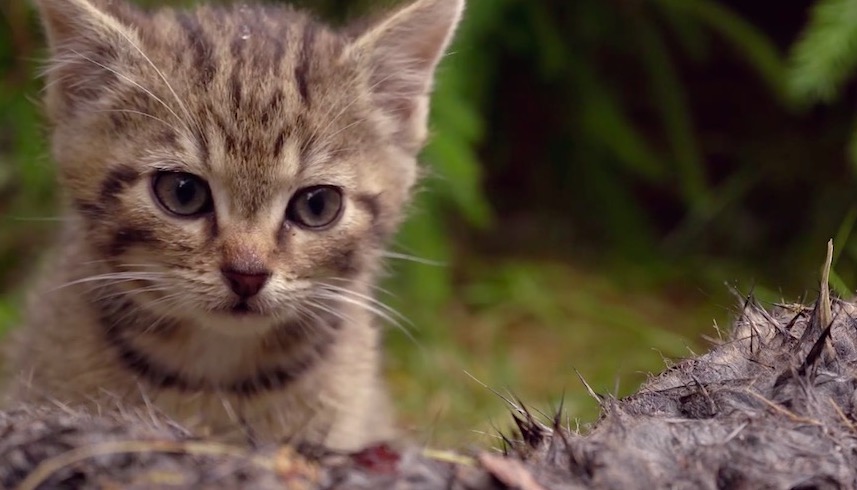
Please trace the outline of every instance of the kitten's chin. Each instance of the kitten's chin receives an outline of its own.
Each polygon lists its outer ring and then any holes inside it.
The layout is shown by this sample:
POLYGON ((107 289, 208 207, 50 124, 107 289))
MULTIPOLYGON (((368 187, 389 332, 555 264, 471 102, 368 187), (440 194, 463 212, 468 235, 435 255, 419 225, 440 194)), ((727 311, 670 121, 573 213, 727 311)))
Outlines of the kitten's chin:
POLYGON ((282 320, 274 317, 248 311, 242 311, 224 310, 201 314, 193 321, 202 328, 214 331, 221 334, 231 336, 254 336, 263 335, 271 331, 276 325, 281 323, 282 320))
POLYGON ((223 335, 240 337, 265 335, 278 325, 282 324, 284 320, 289 320, 290 314, 285 319, 282 314, 273 315, 262 311, 251 304, 241 303, 231 307, 204 311, 187 312, 185 319, 201 329, 215 332, 223 335))

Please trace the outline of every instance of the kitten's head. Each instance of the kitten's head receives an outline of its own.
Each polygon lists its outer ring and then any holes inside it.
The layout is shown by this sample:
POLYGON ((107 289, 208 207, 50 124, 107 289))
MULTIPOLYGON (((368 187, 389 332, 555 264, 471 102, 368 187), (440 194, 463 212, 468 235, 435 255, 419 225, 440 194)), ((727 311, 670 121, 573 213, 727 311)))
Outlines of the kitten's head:
POLYGON ((51 49, 51 62, 47 71, 46 108, 52 122, 53 152, 73 212, 81 219, 87 242, 120 278, 137 280, 115 285, 133 291, 138 305, 172 315, 210 318, 210 324, 234 325, 233 320, 264 325, 323 299, 318 291, 334 289, 337 281, 366 280, 377 262, 381 246, 396 228, 417 176, 416 155, 425 141, 429 92, 436 66, 461 15, 464 0, 417 0, 361 28, 331 29, 288 7, 238 6, 145 12, 118 0, 37 0, 51 49))

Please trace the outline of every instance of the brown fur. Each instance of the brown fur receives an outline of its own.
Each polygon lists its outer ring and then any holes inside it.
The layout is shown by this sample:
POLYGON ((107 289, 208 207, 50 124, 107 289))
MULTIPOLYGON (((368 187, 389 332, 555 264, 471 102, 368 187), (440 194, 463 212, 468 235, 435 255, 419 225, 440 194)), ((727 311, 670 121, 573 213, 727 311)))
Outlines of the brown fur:
POLYGON ((68 203, 63 239, 30 302, 25 321, 11 347, 13 382, 10 401, 44 399, 109 408, 121 404, 149 404, 203 431, 317 443, 350 450, 392 436, 391 418, 379 373, 379 332, 374 323, 373 283, 385 243, 400 222, 418 173, 415 157, 425 140, 427 109, 433 71, 461 14, 464 0, 417 0, 355 34, 352 28, 336 31, 288 7, 240 6, 145 12, 115 0, 38 0, 53 56, 47 72, 46 106, 52 125, 52 148, 68 203), (173 216, 155 202, 152 178, 159 171, 187 172, 206 180, 213 196, 213 212, 192 219, 173 216), (345 210, 328 229, 309 229, 286 218, 290 199, 299 189, 328 184, 342 189, 345 210), (269 270, 272 275, 260 293, 246 301, 253 314, 243 315, 231 310, 238 302, 220 270, 269 270))

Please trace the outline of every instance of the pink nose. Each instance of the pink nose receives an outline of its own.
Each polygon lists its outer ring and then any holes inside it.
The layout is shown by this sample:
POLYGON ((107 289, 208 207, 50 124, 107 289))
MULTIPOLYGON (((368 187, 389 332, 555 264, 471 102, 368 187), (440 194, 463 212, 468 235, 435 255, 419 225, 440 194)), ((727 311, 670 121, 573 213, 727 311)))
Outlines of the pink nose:
POLYGON ((240 297, 244 299, 250 298, 258 294, 267 282, 270 276, 270 272, 252 272, 252 273, 223 269, 222 273, 233 292, 240 297))

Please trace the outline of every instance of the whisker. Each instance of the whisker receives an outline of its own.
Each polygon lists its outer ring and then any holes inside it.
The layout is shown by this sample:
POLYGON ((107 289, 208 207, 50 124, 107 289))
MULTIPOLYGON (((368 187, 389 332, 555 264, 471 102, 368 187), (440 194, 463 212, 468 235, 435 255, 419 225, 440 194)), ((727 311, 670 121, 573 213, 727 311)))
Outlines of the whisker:
MULTIPOLYGON (((305 144, 311 144, 321 146, 318 141, 319 136, 324 134, 345 114, 348 109, 361 100, 362 100, 360 96, 356 96, 351 102, 347 104, 320 130, 313 131, 307 139, 305 144)), ((369 87, 370 92, 394 76, 398 76, 398 74, 391 74, 386 76, 369 87)), ((333 106, 326 113, 322 119, 323 120, 329 118, 333 111, 333 106)))
MULTIPOLYGON (((338 310, 330 306, 323 304, 323 303, 310 300, 307 300, 307 304, 315 308, 331 315, 345 322, 349 322, 353 323, 354 321, 353 317, 349 316, 338 310)), ((318 320, 319 322, 324 323, 323 318, 319 317, 315 312, 311 312, 314 318, 318 320)))
POLYGON ((81 58, 90 62, 112 73, 138 88, 162 105, 174 117, 187 128, 187 123, 169 106, 161 99, 151 91, 129 77, 108 66, 105 65, 81 53, 74 50, 70 50, 81 58))
POLYGON ((357 120, 346 125, 338 130, 328 137, 328 139, 332 139, 341 133, 353 127, 366 122, 370 119, 368 118, 362 118, 357 120))
POLYGON ((151 286, 133 289, 129 290, 115 291, 110 294, 103 295, 99 295, 97 299, 103 300, 107 300, 119 297, 126 296, 135 296, 140 294, 149 292, 170 291, 170 288, 161 285, 151 286))
MULTIPOLYGON (((356 96, 352 101, 344 106, 328 123, 321 131, 313 134, 313 139, 319 134, 325 134, 345 113, 348 109, 361 100, 361 96, 356 96)), ((399 76, 399 73, 391 73, 378 81, 369 87, 369 91, 371 94, 374 89, 395 76, 399 76)), ((329 116, 329 112, 328 114, 325 116, 329 116)))
POLYGON ((299 304, 295 309, 295 313, 299 316, 299 320, 306 320, 308 324, 302 321, 298 323, 302 330, 301 334, 310 335, 315 331, 314 325, 316 325, 325 323, 324 319, 315 312, 313 308, 319 309, 326 312, 343 321, 351 321, 339 312, 330 310, 318 303, 310 300, 308 300, 305 307, 299 304))
POLYGON ((440 267, 445 267, 449 264, 439 261, 431 260, 408 254, 393 252, 386 251, 381 253, 382 257, 401 260, 408 261, 425 265, 440 267))
MULTIPOLYGON (((169 307, 179 306, 179 303, 174 301, 176 299, 184 296, 183 292, 179 291, 172 294, 169 294, 150 302, 145 303, 147 307, 162 306, 167 303, 168 310, 162 314, 154 321, 150 324, 145 326, 143 333, 148 333, 152 331, 162 324, 162 323, 170 314, 169 307)), ((125 314, 115 320, 115 323, 110 327, 116 328, 136 314, 138 310, 135 308, 130 308, 125 313, 125 314)))
POLYGON ((166 274, 154 272, 116 272, 101 274, 71 281, 55 287, 47 291, 53 292, 76 285, 86 283, 108 281, 115 281, 114 283, 135 281, 136 280, 143 280, 156 281, 167 276, 166 274))
POLYGON ((25 222, 61 222, 68 221, 70 218, 57 216, 55 217, 31 217, 15 216, 4 218, 12 221, 25 222))
POLYGON ((363 300, 386 311, 411 325, 414 325, 408 318, 393 308, 371 296, 354 291, 350 289, 328 284, 325 284, 321 287, 325 287, 334 292, 350 295, 358 299, 363 300))
POLYGON ((181 133, 175 126, 160 118, 142 111, 133 110, 129 109, 114 109, 112 110, 101 110, 96 112, 103 113, 122 113, 138 115, 152 119, 163 124, 177 133, 181 133))
POLYGON ((153 69, 165 84, 183 112, 188 119, 185 122, 176 116, 180 120, 187 128, 189 121, 194 123, 199 134, 203 134, 199 123, 192 115, 186 106, 176 92, 163 72, 156 65, 146 53, 128 36, 124 32, 120 31, 120 35, 140 54, 153 69))
POLYGON ((340 294, 334 294, 330 291, 322 291, 315 294, 320 299, 326 299, 348 303, 361 308, 371 313, 393 325, 407 335, 413 342, 417 343, 415 337, 411 334, 410 330, 403 325, 389 314, 381 309, 362 301, 340 294))
POLYGON ((343 283, 350 284, 357 284, 361 286, 367 287, 372 290, 385 294, 394 298, 398 298, 400 296, 392 291, 379 285, 369 281, 363 280, 356 280, 352 278, 347 278, 334 277, 326 279, 327 280, 338 281, 343 283))

